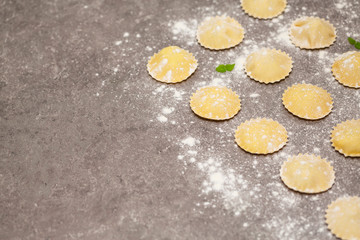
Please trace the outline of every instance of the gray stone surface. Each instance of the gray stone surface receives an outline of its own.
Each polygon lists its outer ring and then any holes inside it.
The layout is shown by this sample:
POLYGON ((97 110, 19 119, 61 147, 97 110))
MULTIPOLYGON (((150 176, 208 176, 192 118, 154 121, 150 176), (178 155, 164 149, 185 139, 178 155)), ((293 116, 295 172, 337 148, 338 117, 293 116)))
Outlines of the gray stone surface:
POLYGON ((237 0, 227 1, 193 0, 172 1, 158 0, 50 0, 0 0, 0 14, 1 18, 0 77, 0 143, 0 239, 261 239, 336 239, 325 227, 324 212, 330 202, 343 195, 359 195, 360 167, 359 158, 345 158, 330 146, 329 133, 334 125, 347 119, 360 118, 360 90, 345 88, 336 81, 328 71, 335 56, 354 49, 346 40, 348 34, 360 38, 359 25, 360 4, 357 0, 338 1, 288 0, 288 9, 276 22, 255 20, 243 13, 237 0), (306 152, 318 154, 332 161, 336 172, 336 182, 330 191, 316 195, 305 195, 288 190, 279 179, 279 169, 286 156, 306 152), (294 61, 293 72, 285 81, 271 85, 260 84, 246 77, 239 68, 232 73, 221 74, 214 71, 218 63, 232 63, 255 45, 281 49, 289 53, 294 61), (234 144, 233 133, 240 123, 253 117, 270 117, 282 123, 291 135, 287 146, 277 153, 265 156, 254 156, 246 153, 234 144), (246 30, 245 41, 233 49, 218 52, 206 50, 196 43, 193 33, 173 32, 176 23, 182 20, 192 29, 207 16, 212 16, 226 14, 239 20, 246 30), (300 50, 275 38, 279 27, 289 25, 292 20, 304 15, 313 15, 329 19, 337 27, 337 43, 323 51, 310 51, 300 50), (242 111, 230 121, 218 122, 206 121, 195 116, 189 108, 188 99, 198 87, 211 83, 215 80, 233 89, 242 98, 242 111), (334 98, 334 111, 324 119, 317 121, 305 121, 292 116, 281 104, 281 94, 288 86, 302 81, 315 84, 328 90, 334 98), (199 67, 193 76, 183 83, 169 86, 155 81, 148 75, 145 65, 151 55, 168 45, 177 45, 191 51, 199 61, 199 67), (222 173, 226 181, 219 188, 212 183, 212 173, 222 173), (174 108, 173 112, 167 114, 163 107, 174 108), (242 179, 235 183, 231 180, 231 176, 242 179), (213 167, 206 165, 212 161, 216 163, 213 167), (260 94, 256 98, 249 96, 255 93, 260 94))

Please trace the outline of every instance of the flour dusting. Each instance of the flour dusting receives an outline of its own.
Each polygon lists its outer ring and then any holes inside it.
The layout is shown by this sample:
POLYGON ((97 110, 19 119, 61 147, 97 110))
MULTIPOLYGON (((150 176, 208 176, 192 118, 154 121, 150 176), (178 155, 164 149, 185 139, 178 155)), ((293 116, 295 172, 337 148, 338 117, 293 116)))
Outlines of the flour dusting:
POLYGON ((186 20, 182 19, 182 20, 173 21, 168 24, 170 30, 173 34, 174 35, 173 39, 176 40, 181 40, 179 41, 185 40, 187 45, 193 45, 196 41, 197 21, 196 19, 192 19, 186 20))
POLYGON ((218 159, 210 158, 207 161, 198 163, 197 165, 199 170, 206 174, 206 178, 203 183, 203 188, 202 193, 206 195, 214 193, 218 194, 222 201, 225 208, 229 210, 234 212, 235 215, 238 215, 248 207, 250 203, 249 200, 249 194, 247 193, 248 185, 247 181, 238 173, 233 169, 224 167, 222 161, 218 159))

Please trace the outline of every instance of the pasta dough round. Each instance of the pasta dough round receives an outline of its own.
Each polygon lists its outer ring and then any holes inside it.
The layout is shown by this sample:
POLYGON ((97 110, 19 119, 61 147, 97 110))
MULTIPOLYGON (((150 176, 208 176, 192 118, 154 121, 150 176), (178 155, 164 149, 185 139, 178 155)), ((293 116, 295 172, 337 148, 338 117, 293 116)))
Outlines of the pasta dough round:
POLYGON ((192 96, 190 102, 191 109, 195 112, 194 113, 201 117, 213 120, 224 120, 229 119, 235 116, 239 111, 241 107, 239 96, 234 92, 226 87, 218 86, 208 86, 197 90, 192 96))
POLYGON ((253 17, 261 19, 267 19, 275 17, 281 14, 285 9, 287 4, 286 0, 242 0, 241 3, 243 10, 248 14, 253 17))
POLYGON ((332 145, 335 149, 341 153, 346 156, 355 157, 360 157, 360 119, 356 119, 358 120, 349 120, 341 123, 335 126, 331 134, 331 139, 332 145))
POLYGON ((314 120, 323 118, 328 115, 331 111, 333 106, 333 102, 330 94, 325 90, 319 87, 309 84, 295 84, 290 87, 286 90, 284 92, 282 100, 284 105, 287 110, 298 117, 310 120, 314 120))
POLYGON ((352 51, 345 53, 338 57, 335 61, 332 66, 332 70, 333 74, 338 81, 342 84, 349 87, 356 88, 360 88, 360 52, 352 51))
POLYGON ((292 60, 290 56, 284 52, 274 49, 263 48, 259 50, 252 53, 247 57, 245 65, 245 70, 248 76, 255 80, 266 84, 271 83, 277 82, 284 79, 285 77, 289 75, 292 69, 292 60))
POLYGON ((325 216, 328 227, 333 234, 337 237, 346 240, 360 240, 360 198, 355 196, 352 197, 341 197, 337 199, 329 205, 326 211, 326 215, 325 216))
POLYGON ((291 189, 301 192, 306 193, 316 193, 323 192, 331 188, 334 182, 335 174, 332 165, 324 159, 322 159, 318 156, 307 154, 300 154, 298 155, 289 157, 283 164, 280 171, 280 176, 285 185, 291 189))
POLYGON ((160 51, 152 56, 147 65, 147 69, 150 75, 155 79, 161 82, 170 83, 175 83, 180 82, 187 79, 191 75, 193 74, 197 67, 197 61, 193 55, 187 51, 176 46, 171 46, 164 48, 160 51))
POLYGON ((243 40, 244 36, 244 30, 240 23, 238 23, 235 19, 225 16, 215 16, 217 17, 206 18, 198 27, 197 34, 197 38, 200 44, 206 48, 217 50, 225 49, 233 47, 239 44, 243 40))
POLYGON ((251 153, 258 154, 266 154, 275 152, 279 150, 284 147, 287 141, 288 137, 286 129, 279 123, 271 119, 261 118, 253 119, 243 122, 237 129, 235 133, 235 140, 238 145, 244 150, 251 153))
POLYGON ((323 19, 316 17, 303 17, 294 21, 290 29, 290 37, 293 44, 301 48, 306 49, 318 49, 328 47, 334 43, 336 39, 336 31, 331 23, 323 19))

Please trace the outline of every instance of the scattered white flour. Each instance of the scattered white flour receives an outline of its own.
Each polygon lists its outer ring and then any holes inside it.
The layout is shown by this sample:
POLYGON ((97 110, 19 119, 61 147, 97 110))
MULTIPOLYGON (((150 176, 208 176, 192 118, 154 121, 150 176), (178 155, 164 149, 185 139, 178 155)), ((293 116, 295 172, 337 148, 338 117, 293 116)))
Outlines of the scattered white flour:
POLYGON ((188 136, 190 137, 188 137, 185 139, 184 139, 181 141, 182 143, 191 147, 195 146, 196 143, 199 143, 199 140, 196 140, 195 138, 188 136))
POLYGON ((122 41, 116 41, 115 44, 117 46, 121 45, 122 41))
POLYGON ((342 0, 337 3, 335 3, 336 8, 338 9, 342 9, 347 6, 347 2, 342 0))
POLYGON ((165 107, 162 109, 162 113, 167 115, 168 114, 172 113, 175 109, 174 107, 165 107))
POLYGON ((168 118, 162 115, 159 115, 157 118, 157 120, 163 123, 167 122, 168 119, 166 119, 168 118))
POLYGON ((316 154, 320 153, 320 149, 316 147, 313 149, 314 153, 318 153, 316 154))
POLYGON ((188 20, 180 20, 171 22, 168 24, 169 28, 169 29, 174 35, 173 39, 176 40, 181 40, 179 41, 185 40, 187 45, 193 45, 196 41, 197 21, 196 19, 190 19, 188 20))
MULTIPOLYGON (((246 180, 242 176, 233 169, 224 167, 222 161, 217 159, 210 158, 204 162, 199 162, 197 165, 200 171, 202 171, 206 176, 206 180, 204 180, 202 194, 206 195, 213 194, 213 193, 218 194, 222 201, 225 208, 235 213, 235 215, 239 215, 243 211, 250 205, 250 200, 248 192, 248 184, 246 180)), ((204 203, 204 206, 209 205, 204 203)))
POLYGON ((146 46, 145 50, 150 51, 152 51, 152 48, 150 46, 146 46))
POLYGON ((290 46, 295 48, 295 46, 291 43, 289 35, 289 26, 285 24, 281 23, 281 25, 279 24, 278 28, 277 26, 277 31, 275 35, 271 37, 274 37, 275 41, 288 47, 290 47, 290 46))
POLYGON ((235 66, 233 71, 236 75, 244 77, 246 77, 246 76, 244 68, 245 63, 247 55, 240 54, 240 56, 236 58, 235 62, 235 66))
POLYGON ((260 96, 261 95, 257 93, 254 93, 250 94, 251 99, 252 98, 256 98, 260 96))
POLYGON ((212 86, 225 86, 228 81, 227 79, 227 81, 224 79, 218 78, 214 78, 210 83, 209 85, 212 86))
POLYGON ((129 37, 129 33, 127 32, 126 31, 123 35, 123 37, 126 37, 124 38, 129 37))
POLYGON ((141 38, 141 35, 140 34, 136 34, 136 38, 141 38))

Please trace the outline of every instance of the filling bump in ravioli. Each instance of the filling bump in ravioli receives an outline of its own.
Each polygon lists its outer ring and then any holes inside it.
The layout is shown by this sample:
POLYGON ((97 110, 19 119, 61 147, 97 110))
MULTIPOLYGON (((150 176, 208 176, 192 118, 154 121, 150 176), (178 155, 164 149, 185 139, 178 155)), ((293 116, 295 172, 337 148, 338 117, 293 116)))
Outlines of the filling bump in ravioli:
POLYGON ((147 69, 150 75, 155 79, 161 82, 170 83, 175 83, 183 81, 193 74, 197 67, 197 61, 193 55, 187 51, 183 49, 176 46, 170 46, 163 49, 151 57, 147 65, 147 69))

